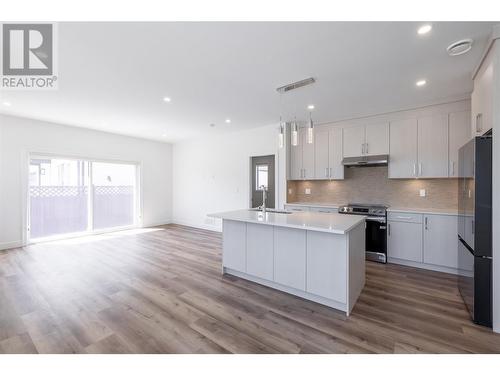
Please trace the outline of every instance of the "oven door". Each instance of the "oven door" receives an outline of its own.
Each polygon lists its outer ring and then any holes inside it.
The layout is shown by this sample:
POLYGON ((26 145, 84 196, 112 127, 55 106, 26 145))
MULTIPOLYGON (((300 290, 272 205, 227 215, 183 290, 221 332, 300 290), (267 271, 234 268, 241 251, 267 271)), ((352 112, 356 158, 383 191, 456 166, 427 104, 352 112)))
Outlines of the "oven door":
POLYGON ((386 219, 379 217, 368 217, 366 220, 366 259, 383 263, 387 263, 387 240, 386 219))

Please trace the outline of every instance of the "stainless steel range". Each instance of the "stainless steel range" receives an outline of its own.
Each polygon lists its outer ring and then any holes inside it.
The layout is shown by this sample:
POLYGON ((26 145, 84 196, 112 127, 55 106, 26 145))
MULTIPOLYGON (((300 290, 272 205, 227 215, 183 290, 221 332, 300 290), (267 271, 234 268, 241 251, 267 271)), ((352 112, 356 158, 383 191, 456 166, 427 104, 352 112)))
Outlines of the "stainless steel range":
POLYGON ((382 205, 362 204, 352 203, 345 206, 339 207, 339 213, 343 214, 362 215, 367 216, 366 221, 366 259, 378 262, 385 263, 387 262, 387 210, 388 206, 382 205))

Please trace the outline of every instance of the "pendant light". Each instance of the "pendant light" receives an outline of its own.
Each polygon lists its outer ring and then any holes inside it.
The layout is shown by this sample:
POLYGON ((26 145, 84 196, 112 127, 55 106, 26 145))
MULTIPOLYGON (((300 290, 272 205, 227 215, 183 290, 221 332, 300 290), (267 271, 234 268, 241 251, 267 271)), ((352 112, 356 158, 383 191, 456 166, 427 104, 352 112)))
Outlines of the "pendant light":
POLYGON ((309 144, 311 144, 313 143, 314 135, 314 127, 312 117, 311 111, 310 113, 310 117, 308 129, 308 136, 307 140, 309 144))
POLYGON ((297 146, 298 144, 298 128, 296 119, 295 118, 292 124, 291 138, 291 142, 292 146, 297 146))
POLYGON ((282 121, 281 115, 280 118, 280 124, 279 122, 280 129, 279 127, 278 142, 279 148, 283 148, 284 146, 284 129, 285 125, 282 121))

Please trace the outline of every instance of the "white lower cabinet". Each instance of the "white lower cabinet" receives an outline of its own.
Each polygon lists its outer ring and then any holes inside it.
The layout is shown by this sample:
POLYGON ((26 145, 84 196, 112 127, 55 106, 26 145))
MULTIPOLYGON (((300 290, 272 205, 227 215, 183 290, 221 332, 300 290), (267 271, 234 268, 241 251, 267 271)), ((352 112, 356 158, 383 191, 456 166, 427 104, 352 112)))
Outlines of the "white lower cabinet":
POLYGON ((431 264, 453 268, 458 268, 457 237, 457 216, 447 215, 424 215, 424 263, 431 264))
POLYGON ((279 227, 275 227, 274 232, 274 281, 283 285, 292 287, 300 290, 305 291, 306 287, 306 231, 295 229, 279 227))
POLYGON ((346 303, 347 295, 346 288, 338 288, 345 283, 347 270, 347 252, 332 251, 335 249, 340 249, 345 247, 345 237, 339 236, 333 236, 327 233, 307 231, 307 249, 315 249, 307 252, 306 272, 307 278, 306 290, 310 293, 344 303, 346 303))
POLYGON ((458 264, 457 229, 458 215, 403 213, 388 212, 388 239, 387 243, 388 261, 392 263, 398 263, 423 268, 446 272, 457 273, 461 271, 458 264))
POLYGON ((233 221, 223 221, 223 233, 225 234, 223 237, 223 246, 224 250, 223 255, 223 262, 224 266, 242 272, 246 272, 246 244, 245 240, 246 236, 246 223, 233 221))
POLYGON ((420 223, 400 221, 388 221, 388 233, 387 247, 388 257, 391 258, 416 262, 423 262, 422 233, 422 224, 420 223))
POLYGON ((273 247, 274 241, 273 226, 247 223, 246 242, 246 271, 247 273, 260 278, 273 281, 274 264, 273 247))

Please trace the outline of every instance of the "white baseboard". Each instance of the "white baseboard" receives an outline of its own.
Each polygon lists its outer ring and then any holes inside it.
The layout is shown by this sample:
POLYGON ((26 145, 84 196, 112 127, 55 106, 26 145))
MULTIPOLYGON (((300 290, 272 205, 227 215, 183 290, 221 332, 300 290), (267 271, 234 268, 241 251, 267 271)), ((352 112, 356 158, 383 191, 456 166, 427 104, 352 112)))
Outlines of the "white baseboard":
POLYGON ((204 229, 206 230, 218 232, 222 232, 222 228, 220 226, 213 224, 199 224, 181 220, 177 220, 173 219, 171 223, 174 224, 192 227, 200 229, 204 229))
POLYGON ((156 222, 144 224, 143 223, 142 228, 146 228, 159 226, 171 224, 174 223, 170 220, 166 221, 156 222))
POLYGON ((13 242, 8 242, 0 243, 0 250, 5 250, 9 249, 18 248, 24 246, 23 242, 21 241, 11 241, 13 242))
POLYGON ((462 270, 443 266, 429 264, 411 261, 398 259, 394 258, 388 258, 387 261, 389 263, 402 265, 407 266, 434 271, 442 272, 447 273, 458 275, 467 275, 467 272, 462 270))

